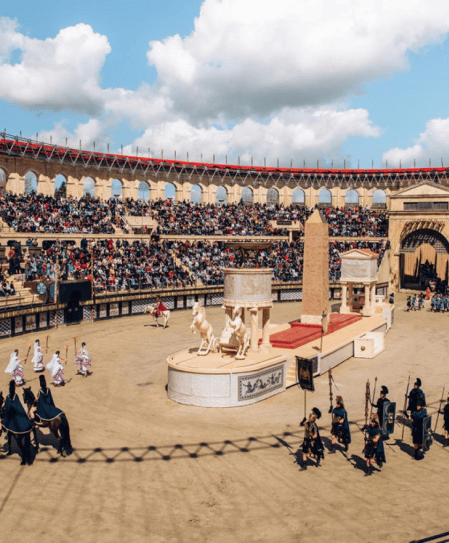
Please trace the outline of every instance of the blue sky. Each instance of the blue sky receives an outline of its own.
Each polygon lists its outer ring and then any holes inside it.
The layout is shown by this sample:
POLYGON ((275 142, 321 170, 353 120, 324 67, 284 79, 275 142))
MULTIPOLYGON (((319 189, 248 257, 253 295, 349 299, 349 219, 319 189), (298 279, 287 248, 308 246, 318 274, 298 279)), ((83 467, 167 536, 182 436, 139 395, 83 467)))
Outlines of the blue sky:
POLYGON ((449 165, 449 107, 447 99, 449 64, 449 3, 438 0, 389 1, 355 0, 280 0, 273 2, 246 0, 165 1, 98 2, 30 2, 26 0, 19 3, 0 2, 0 130, 48 141, 78 147, 81 138, 83 148, 120 150, 159 157, 163 148, 165 158, 187 159, 222 162, 247 163, 275 165, 279 157, 280 166, 325 165, 360 167, 410 166, 449 165))

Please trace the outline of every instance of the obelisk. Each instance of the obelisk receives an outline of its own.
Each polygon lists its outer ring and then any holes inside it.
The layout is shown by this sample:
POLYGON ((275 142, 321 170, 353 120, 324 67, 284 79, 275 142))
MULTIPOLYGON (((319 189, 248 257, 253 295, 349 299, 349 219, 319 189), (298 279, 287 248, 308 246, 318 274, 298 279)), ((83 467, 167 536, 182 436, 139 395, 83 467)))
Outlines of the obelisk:
POLYGON ((324 320, 327 321, 329 309, 329 240, 328 225, 322 217, 318 209, 315 210, 305 223, 302 296, 303 306, 301 318, 301 323, 308 324, 318 324, 323 325, 328 324, 323 322, 323 315, 326 316, 324 320))

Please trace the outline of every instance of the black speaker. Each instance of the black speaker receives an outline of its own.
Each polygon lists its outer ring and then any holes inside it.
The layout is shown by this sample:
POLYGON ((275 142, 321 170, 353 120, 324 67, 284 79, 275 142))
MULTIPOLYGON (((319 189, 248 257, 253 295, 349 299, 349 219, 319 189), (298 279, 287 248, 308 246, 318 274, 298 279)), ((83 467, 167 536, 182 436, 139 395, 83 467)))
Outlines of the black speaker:
POLYGON ((84 301, 88 301, 92 299, 92 295, 91 282, 84 280, 82 281, 61 281, 59 284, 59 302, 64 303, 68 302, 72 300, 84 301))

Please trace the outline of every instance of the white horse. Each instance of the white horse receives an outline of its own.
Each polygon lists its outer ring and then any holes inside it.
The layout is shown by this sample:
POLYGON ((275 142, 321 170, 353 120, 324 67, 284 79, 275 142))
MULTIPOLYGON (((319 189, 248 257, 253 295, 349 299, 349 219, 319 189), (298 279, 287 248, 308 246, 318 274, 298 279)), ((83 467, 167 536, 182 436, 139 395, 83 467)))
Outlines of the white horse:
POLYGON ((194 318, 190 327, 190 328, 195 335, 197 329, 201 336, 201 343, 197 353, 200 355, 206 355, 213 347, 214 339, 213 332, 213 328, 211 324, 207 321, 205 317, 206 313, 204 306, 201 306, 199 302, 195 302, 192 307, 192 314, 194 318))
POLYGON ((163 318, 163 328, 166 328, 168 320, 169 320, 170 316, 170 310, 168 310, 162 311, 160 315, 159 315, 157 314, 157 307, 153 305, 147 305, 145 308, 144 313, 149 313, 153 315, 154 319, 156 322, 157 327, 159 327, 159 323, 158 320, 159 316, 163 318))
POLYGON ((235 359, 241 359, 245 358, 246 352, 250 344, 250 330, 246 326, 241 317, 242 312, 242 308, 238 305, 234 308, 232 316, 234 318, 228 322, 229 327, 234 331, 237 340, 239 345, 237 353, 235 359))

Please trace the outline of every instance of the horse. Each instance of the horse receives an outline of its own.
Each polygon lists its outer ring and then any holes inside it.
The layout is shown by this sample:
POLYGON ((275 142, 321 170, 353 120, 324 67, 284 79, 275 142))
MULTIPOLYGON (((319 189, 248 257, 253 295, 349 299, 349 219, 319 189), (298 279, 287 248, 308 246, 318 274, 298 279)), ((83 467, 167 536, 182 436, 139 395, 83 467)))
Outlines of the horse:
POLYGON ((246 326, 241 317, 242 309, 238 304, 233 311, 233 318, 228 324, 230 328, 234 330, 235 335, 239 345, 239 346, 235 359, 243 359, 245 356, 250 343, 250 330, 246 326))
MULTIPOLYGON (((20 465, 30 464, 32 463, 31 446, 30 436, 29 433, 22 433, 18 434, 5 429, 7 433, 7 454, 8 456, 12 454, 11 445, 13 435, 21 453, 22 460, 20 465)), ((0 390, 0 412, 3 416, 4 398, 3 393, 0 390)), ((0 426, 0 436, 4 427, 0 426)))
POLYGON ((53 419, 48 421, 37 421, 31 417, 31 409, 34 405, 36 398, 30 387, 23 389, 23 400, 27 407, 29 416, 33 423, 34 446, 37 452, 39 445, 37 437, 37 427, 42 428, 49 428, 51 432, 58 441, 58 453, 63 457, 72 453, 72 448, 70 436, 70 428, 64 412, 53 419))
POLYGON ((170 310, 161 311, 158 315, 157 307, 152 305, 147 305, 145 308, 144 313, 151 313, 153 316, 156 322, 157 327, 159 327, 158 319, 160 315, 161 316, 163 317, 163 326, 161 326, 165 329, 170 316, 170 310))
POLYGON ((195 302, 192 307, 192 315, 194 318, 190 327, 190 328, 195 335, 197 329, 200 333, 202 341, 198 350, 198 354, 207 354, 211 348, 213 348, 214 337, 213 334, 213 328, 211 324, 206 320, 205 315, 205 310, 204 306, 201 306, 199 302, 195 302))

